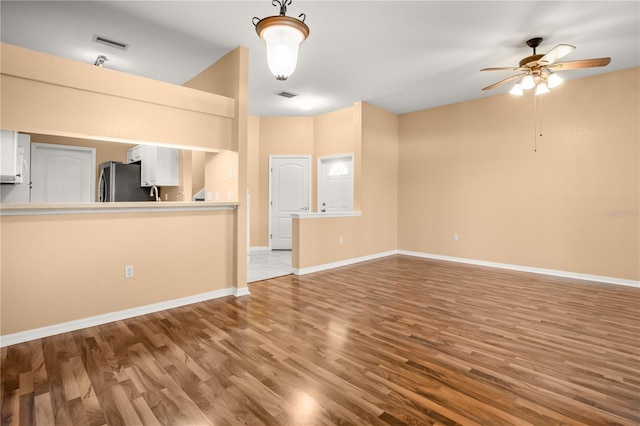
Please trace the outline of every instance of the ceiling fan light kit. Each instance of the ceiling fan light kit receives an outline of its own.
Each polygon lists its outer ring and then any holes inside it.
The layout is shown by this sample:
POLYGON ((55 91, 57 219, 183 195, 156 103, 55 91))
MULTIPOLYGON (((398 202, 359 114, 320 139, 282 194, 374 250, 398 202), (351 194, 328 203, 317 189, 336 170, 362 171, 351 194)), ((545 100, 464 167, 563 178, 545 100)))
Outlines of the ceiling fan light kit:
POLYGON ((505 67, 485 68, 480 71, 521 71, 521 73, 508 77, 498 82, 484 88, 481 90, 489 90, 500 85, 516 79, 518 80, 509 93, 515 95, 522 96, 525 90, 536 88, 535 95, 539 95, 547 93, 552 89, 559 86, 564 80, 554 71, 607 66, 611 60, 609 57, 556 63, 556 61, 573 51, 575 47, 571 45, 563 44, 558 45, 546 54, 537 54, 536 49, 541 43, 543 38, 537 37, 527 40, 526 45, 533 49, 533 54, 522 59, 519 63, 519 67, 505 67))
POLYGON ((305 22, 306 16, 303 12, 297 18, 286 16, 287 6, 291 6, 292 0, 272 0, 272 6, 280 6, 280 14, 276 16, 272 16, 261 19, 254 17, 252 21, 255 27, 257 33, 266 43, 267 62, 270 70, 278 80, 286 80, 296 69, 299 45, 306 40, 309 34, 309 29, 305 22))

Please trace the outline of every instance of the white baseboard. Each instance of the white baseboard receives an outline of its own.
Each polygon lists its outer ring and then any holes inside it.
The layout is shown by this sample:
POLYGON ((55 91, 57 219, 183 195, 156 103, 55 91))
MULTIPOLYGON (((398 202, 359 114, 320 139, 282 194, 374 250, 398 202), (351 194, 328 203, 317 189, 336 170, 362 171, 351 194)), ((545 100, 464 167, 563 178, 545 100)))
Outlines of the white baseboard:
POLYGON ((165 310, 200 302, 233 295, 233 296, 238 297, 250 294, 248 287, 237 288, 233 287, 223 289, 214 291, 162 302, 104 314, 39 328, 11 334, 0 336, 0 347, 3 347, 28 341, 99 325, 165 310))
POLYGON ((390 251, 374 254, 361 257, 344 260, 310 267, 298 269, 296 268, 292 268, 292 272, 296 275, 303 275, 311 273, 317 272, 349 265, 365 261, 372 260, 396 254, 398 254, 397 250, 390 251))
POLYGON ((240 288, 233 288, 233 294, 235 297, 239 297, 243 296, 250 295, 250 292, 248 286, 240 288))
POLYGON ((640 287, 640 281, 601 276, 548 269, 509 264, 485 261, 463 258, 454 257, 402 250, 397 250, 398 254, 424 258, 476 265, 525 272, 562 277, 590 281, 635 287, 640 287))

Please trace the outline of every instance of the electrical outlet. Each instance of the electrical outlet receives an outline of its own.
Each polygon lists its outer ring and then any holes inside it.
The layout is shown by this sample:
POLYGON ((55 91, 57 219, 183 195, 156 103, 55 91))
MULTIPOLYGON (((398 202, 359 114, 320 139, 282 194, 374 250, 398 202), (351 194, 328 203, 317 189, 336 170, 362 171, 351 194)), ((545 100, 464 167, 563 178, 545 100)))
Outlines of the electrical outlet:
POLYGON ((125 267, 125 279, 133 278, 134 276, 134 266, 132 265, 128 265, 126 266, 125 267))
POLYGON ((343 237, 341 236, 339 236, 338 241, 338 242, 341 246, 343 243, 343 237))
POLYGON ((232 200, 232 195, 231 191, 228 191, 227 196, 227 200, 230 201, 232 200))
POLYGON ((458 242, 459 240, 459 235, 455 233, 453 235, 453 241, 458 242))
POLYGON ((215 201, 219 201, 220 195, 218 194, 220 193, 216 191, 215 194, 215 201))
POLYGON ((212 199, 212 192, 208 192, 207 191, 206 196, 207 201, 211 201, 212 199))
POLYGON ((233 170, 234 169, 230 168, 228 170, 228 179, 233 179, 233 170))

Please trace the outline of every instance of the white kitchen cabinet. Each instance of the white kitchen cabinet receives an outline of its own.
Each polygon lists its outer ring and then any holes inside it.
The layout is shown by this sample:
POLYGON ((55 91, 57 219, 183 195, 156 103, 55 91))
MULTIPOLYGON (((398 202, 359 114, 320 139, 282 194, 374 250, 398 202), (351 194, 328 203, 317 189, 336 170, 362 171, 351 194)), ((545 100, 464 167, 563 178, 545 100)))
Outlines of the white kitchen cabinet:
POLYGON ((6 130, 1 130, 0 147, 1 147, 0 156, 0 183, 6 183, 19 184, 23 182, 24 168, 23 169, 24 149, 18 143, 18 132, 6 130))
POLYGON ((139 162, 141 161, 142 151, 142 147, 143 146, 139 145, 129 149, 127 152, 127 163, 134 163, 139 162))
POLYGON ((131 162, 141 161, 141 186, 145 187, 158 186, 179 186, 179 149, 145 145, 140 145, 131 149, 135 151, 127 156, 135 160, 131 162), (136 153, 135 149, 140 149, 136 153))

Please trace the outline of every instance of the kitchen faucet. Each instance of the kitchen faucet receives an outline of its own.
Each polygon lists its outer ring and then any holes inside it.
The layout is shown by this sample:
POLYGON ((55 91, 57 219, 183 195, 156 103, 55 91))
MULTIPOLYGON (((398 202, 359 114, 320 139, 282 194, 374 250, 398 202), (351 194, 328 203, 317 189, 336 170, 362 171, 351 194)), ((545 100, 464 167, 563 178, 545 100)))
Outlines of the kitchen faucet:
POLYGON ((155 191, 155 201, 157 201, 158 202, 162 200, 160 199, 158 189, 155 185, 151 187, 150 194, 148 195, 153 196, 154 194, 155 191))

